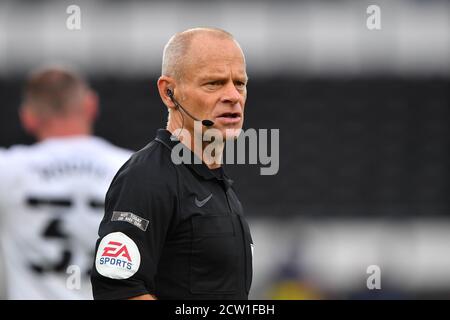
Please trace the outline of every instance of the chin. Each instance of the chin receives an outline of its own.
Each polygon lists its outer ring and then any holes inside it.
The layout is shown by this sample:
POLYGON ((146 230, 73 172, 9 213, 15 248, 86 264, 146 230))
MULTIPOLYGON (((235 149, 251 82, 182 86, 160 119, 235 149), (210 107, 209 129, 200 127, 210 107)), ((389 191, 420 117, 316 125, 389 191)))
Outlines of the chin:
POLYGON ((222 130, 222 134, 223 134, 225 140, 236 140, 239 136, 242 130, 242 127, 237 127, 239 128, 226 128, 222 130))

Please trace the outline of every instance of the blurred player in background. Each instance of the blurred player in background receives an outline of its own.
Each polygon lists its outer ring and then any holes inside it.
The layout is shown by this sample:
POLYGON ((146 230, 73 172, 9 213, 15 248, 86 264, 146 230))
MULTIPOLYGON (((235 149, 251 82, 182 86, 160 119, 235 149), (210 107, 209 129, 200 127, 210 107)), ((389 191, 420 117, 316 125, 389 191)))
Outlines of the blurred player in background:
POLYGON ((102 217, 105 193, 115 173, 131 154, 128 150, 121 149, 98 137, 92 136, 92 128, 97 114, 98 100, 96 95, 82 78, 75 73, 64 68, 55 67, 38 70, 30 74, 25 87, 23 101, 20 110, 20 118, 24 129, 39 141, 32 146, 13 146, 8 150, 0 150, 0 232, 3 252, 1 259, 5 269, 7 299, 92 299, 89 277, 98 227, 102 217))

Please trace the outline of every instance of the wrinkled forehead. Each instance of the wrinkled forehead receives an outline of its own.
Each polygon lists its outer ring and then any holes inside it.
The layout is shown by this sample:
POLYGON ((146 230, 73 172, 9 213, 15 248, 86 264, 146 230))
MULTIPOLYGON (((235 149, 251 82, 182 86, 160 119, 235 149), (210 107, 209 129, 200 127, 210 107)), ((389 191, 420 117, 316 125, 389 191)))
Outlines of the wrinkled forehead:
POLYGON ((244 54, 238 44, 233 39, 223 38, 202 37, 198 36, 192 40, 191 44, 186 56, 185 75, 190 78, 195 77, 201 77, 210 74, 216 74, 220 75, 227 74, 231 71, 234 74, 246 77, 246 66, 244 54))

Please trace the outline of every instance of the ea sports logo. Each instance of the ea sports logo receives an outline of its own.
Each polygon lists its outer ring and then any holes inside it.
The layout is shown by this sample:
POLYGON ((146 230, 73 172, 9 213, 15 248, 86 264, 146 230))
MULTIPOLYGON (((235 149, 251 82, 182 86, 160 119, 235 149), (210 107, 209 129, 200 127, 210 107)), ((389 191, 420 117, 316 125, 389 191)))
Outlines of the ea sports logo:
POLYGON ((105 247, 102 256, 113 257, 117 257, 122 256, 126 258, 129 262, 131 262, 131 258, 128 252, 126 245, 123 244, 119 242, 111 241, 108 243, 108 247, 105 247))
POLYGON ((106 235, 101 241, 98 248, 96 258, 96 263, 95 263, 97 271, 103 276, 114 279, 127 279, 136 273, 140 265, 140 254, 137 246, 131 238, 120 232, 117 232, 106 235))

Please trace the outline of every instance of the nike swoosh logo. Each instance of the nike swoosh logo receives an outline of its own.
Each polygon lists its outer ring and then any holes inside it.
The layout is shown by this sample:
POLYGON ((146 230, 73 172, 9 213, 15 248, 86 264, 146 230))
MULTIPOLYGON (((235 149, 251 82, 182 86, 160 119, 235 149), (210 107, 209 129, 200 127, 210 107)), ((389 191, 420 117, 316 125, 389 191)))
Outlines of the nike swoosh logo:
POLYGON ((199 201, 196 196, 195 201, 196 206, 200 208, 201 207, 202 207, 212 198, 213 194, 210 194, 208 197, 203 200, 199 201))

